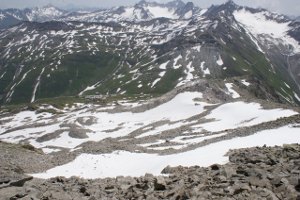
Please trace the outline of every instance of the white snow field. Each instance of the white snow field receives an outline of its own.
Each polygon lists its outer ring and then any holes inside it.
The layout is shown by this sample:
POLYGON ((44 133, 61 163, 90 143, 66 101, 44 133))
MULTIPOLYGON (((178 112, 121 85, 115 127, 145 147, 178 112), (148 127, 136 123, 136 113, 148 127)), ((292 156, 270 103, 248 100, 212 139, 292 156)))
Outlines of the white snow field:
POLYGON ((224 104, 213 110, 210 114, 205 117, 208 119, 215 119, 215 121, 202 124, 194 127, 201 127, 206 130, 215 132, 216 131, 220 131, 228 129, 232 129, 244 126, 250 126, 269 121, 275 120, 281 117, 285 117, 297 114, 298 113, 290 110, 276 109, 264 110, 259 103, 247 103, 240 101, 236 102, 224 104))
POLYGON ((174 122, 184 120, 203 112, 207 103, 195 102, 194 98, 202 98, 202 93, 196 92, 185 92, 179 94, 169 101, 154 108, 146 111, 137 113, 127 112, 110 113, 106 112, 95 112, 90 109, 81 109, 59 117, 59 120, 51 120, 52 115, 49 114, 45 117, 41 114, 29 111, 19 113, 12 118, 12 121, 0 126, 0 134, 8 130, 25 125, 35 124, 35 122, 46 123, 54 123, 38 127, 24 128, 18 130, 12 130, 6 134, 0 135, 0 139, 7 142, 17 143, 27 139, 34 147, 43 148, 50 146, 68 148, 73 148, 87 141, 100 141, 106 138, 115 138, 125 136, 138 129, 158 121, 167 120, 174 122), (81 128, 90 130, 87 134, 88 138, 82 139, 71 138, 67 132, 65 132, 56 138, 45 142, 36 142, 37 138, 49 133, 59 130, 63 130, 66 128, 60 127, 62 122, 69 124, 75 124, 81 128), (92 117, 96 118, 96 123, 86 126, 78 123, 77 119, 84 117, 92 117))
MULTIPOLYGON (((42 113, 38 114, 31 111, 23 111, 11 117, 1 119, 10 121, 0 125, 0 140, 13 143, 28 142, 38 148, 45 149, 45 153, 49 153, 49 148, 54 149, 66 148, 71 150, 88 141, 100 141, 107 138, 115 138, 127 136, 138 129, 144 130, 140 135, 135 136, 135 138, 140 138, 162 134, 163 132, 184 126, 191 126, 194 130, 190 133, 198 133, 204 130, 214 132, 246 126, 255 125, 264 122, 275 120, 281 117, 287 117, 298 113, 292 110, 276 109, 263 109, 261 105, 257 103, 247 103, 240 101, 219 105, 203 118, 211 120, 211 122, 203 123, 192 122, 187 119, 206 111, 205 106, 211 105, 200 101, 204 94, 197 92, 184 92, 177 95, 169 101, 144 112, 118 112, 112 113, 106 112, 101 108, 94 107, 91 105, 86 105, 62 114, 56 116, 49 113, 42 113), (70 136, 71 129, 66 127, 65 124, 71 124, 80 129, 87 130, 86 134, 87 138, 75 138, 70 136), (38 140, 40 137, 53 134, 58 131, 62 131, 60 134, 45 141, 38 140), (95 123, 87 125, 83 123, 79 123, 78 118, 86 120, 92 118, 95 123), (152 123, 166 121, 165 123, 149 129, 152 123)), ((114 107, 108 105, 108 109, 114 107)), ((136 106, 139 104, 131 104, 136 106)))
POLYGON ((33 174, 34 177, 41 178, 49 178, 57 176, 66 176, 64 177, 78 176, 91 179, 100 178, 122 176, 141 176, 147 173, 151 173, 155 175, 159 175, 164 167, 169 166, 192 166, 197 165, 205 167, 216 163, 221 164, 228 162, 228 157, 224 156, 227 151, 231 149, 243 148, 266 145, 272 146, 277 145, 282 145, 288 143, 300 143, 300 130, 299 126, 295 127, 289 126, 285 126, 277 129, 262 131, 250 136, 236 138, 215 143, 190 151, 173 155, 160 156, 156 154, 134 153, 119 151, 108 154, 95 155, 85 154, 80 155, 73 161, 67 164, 53 168, 43 173, 37 174, 33 174))
MULTIPOLYGON (((294 115, 299 113, 292 110, 278 108, 274 109, 264 109, 260 103, 247 103, 240 100, 222 104, 210 104, 204 101, 205 97, 201 92, 181 92, 170 100, 162 104, 143 112, 119 111, 109 112, 118 107, 112 103, 105 107, 88 104, 79 104, 70 108, 61 110, 59 114, 43 113, 38 113, 31 111, 23 111, 8 117, 2 117, 0 125, 0 140, 15 143, 28 142, 34 146, 41 149, 46 153, 52 153, 60 151, 64 148, 74 151, 83 148, 81 144, 90 141, 100 141, 107 138, 113 138, 119 141, 128 140, 139 140, 136 147, 141 147, 148 151, 163 151, 167 149, 186 150, 190 145, 194 145, 209 139, 226 136, 228 129, 250 126, 294 115), (72 131, 68 125, 76 126, 76 130, 87 130, 85 138, 75 138, 70 135, 72 131), (178 134, 168 136, 169 146, 163 138, 159 138, 166 132, 178 134), (47 140, 38 140, 47 134, 47 140), (181 127, 189 127, 185 131, 181 131, 181 127), (204 116, 199 116, 207 111, 204 116), (86 121, 94 121, 90 124, 86 121), (134 132, 140 133, 130 135, 134 132)), ((122 176, 140 176, 146 173, 160 174, 161 170, 168 165, 175 166, 181 165, 186 166, 198 165, 203 166, 208 166, 215 163, 225 163, 229 159, 223 155, 230 149, 263 145, 277 145, 300 142, 300 125, 294 126, 285 126, 277 129, 262 131, 253 135, 214 143, 190 151, 162 156, 158 154, 121 151, 116 151, 109 154, 81 154, 73 161, 65 165, 56 167, 40 174, 34 174, 35 177, 46 178, 57 176, 78 176, 86 178, 98 178, 122 176)), ((131 109, 142 105, 140 102, 118 101, 118 105, 124 105, 131 109)), ((233 93, 230 83, 227 87, 233 93)), ((54 107, 41 106, 45 109, 54 107)))
MULTIPOLYGON (((263 36, 263 39, 267 39, 272 38, 273 42, 275 40, 287 46, 291 45, 293 48, 293 52, 295 53, 299 53, 300 51, 300 46, 297 41, 288 35, 288 31, 292 28, 288 26, 290 22, 278 22, 275 20, 271 20, 267 18, 272 16, 269 12, 265 11, 264 12, 252 13, 249 11, 245 9, 240 9, 242 10, 234 11, 234 13, 233 13, 236 20, 241 23, 244 28, 249 32, 250 32, 250 35, 253 35, 258 38, 263 36)), ((257 41, 253 40, 254 43, 257 43, 257 41)), ((258 48, 260 49, 259 45, 257 44, 258 48)))

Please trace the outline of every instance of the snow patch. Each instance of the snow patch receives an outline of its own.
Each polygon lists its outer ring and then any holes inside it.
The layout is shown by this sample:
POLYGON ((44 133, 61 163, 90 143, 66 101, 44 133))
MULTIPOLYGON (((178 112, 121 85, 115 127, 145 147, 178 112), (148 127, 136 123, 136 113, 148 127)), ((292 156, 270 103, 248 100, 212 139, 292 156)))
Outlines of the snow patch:
POLYGON ((204 78, 206 75, 210 75, 210 71, 208 67, 205 69, 204 68, 205 62, 204 61, 202 62, 201 63, 200 67, 204 74, 204 78))
POLYGON ((294 96, 300 103, 300 98, 294 91, 294 96))
POLYGON ((189 19, 193 16, 193 12, 191 10, 186 13, 185 14, 183 18, 185 19, 189 19))
POLYGON ((161 79, 162 78, 158 78, 155 80, 154 81, 151 86, 152 89, 161 79))
POLYGON ((261 105, 256 103, 234 102, 235 103, 230 103, 222 105, 215 109, 208 115, 204 118, 211 119, 215 119, 215 121, 199 125, 198 127, 201 127, 206 130, 214 132, 218 131, 222 131, 227 129, 231 129, 243 126, 250 126, 269 121, 275 120, 281 117, 286 117, 298 114, 297 112, 291 110, 275 109, 266 110, 262 109, 261 105))
POLYGON ((150 12, 154 19, 155 18, 160 18, 162 17, 172 19, 178 19, 178 17, 175 13, 175 10, 167 8, 168 7, 153 6, 149 6, 145 8, 150 12))
POLYGON ((241 83, 245 85, 246 86, 250 86, 250 83, 248 82, 244 79, 245 80, 241 80, 241 83))
POLYGON ((220 55, 219 56, 219 57, 217 61, 215 62, 220 66, 222 66, 224 64, 222 59, 220 55))
POLYGON ((166 70, 166 67, 169 62, 170 61, 168 61, 164 63, 159 66, 160 69, 165 70, 166 70))
POLYGON ((181 54, 176 58, 174 60, 174 64, 173 68, 176 69, 180 68, 181 66, 178 62, 181 58, 182 60, 182 55, 181 54))
POLYGON ((232 96, 232 98, 239 98, 240 96, 233 88, 233 83, 226 83, 225 86, 227 87, 228 93, 226 93, 232 96))

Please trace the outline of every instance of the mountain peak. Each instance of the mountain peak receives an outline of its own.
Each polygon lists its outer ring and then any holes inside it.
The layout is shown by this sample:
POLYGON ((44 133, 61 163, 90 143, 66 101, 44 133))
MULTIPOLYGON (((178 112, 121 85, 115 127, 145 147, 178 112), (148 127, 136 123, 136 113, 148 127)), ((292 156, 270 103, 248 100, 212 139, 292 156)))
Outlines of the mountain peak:
POLYGON ((231 4, 236 5, 234 1, 232 0, 228 0, 224 3, 227 4, 231 4))
POLYGON ((174 0, 172 1, 171 1, 167 3, 165 4, 167 5, 169 5, 180 6, 178 7, 183 6, 186 4, 182 1, 180 0, 174 0))
POLYGON ((43 7, 43 8, 56 7, 52 4, 50 3, 44 6, 43 7))
POLYGON ((234 11, 239 9, 241 7, 235 3, 234 2, 233 0, 229 0, 224 3, 220 5, 213 5, 210 7, 208 12, 207 13, 212 16, 214 16, 218 13, 223 12, 227 14, 225 15, 231 15, 234 11))
POLYGON ((40 8, 45 9, 49 9, 49 8, 53 9, 57 9, 58 11, 58 8, 52 4, 50 3, 40 8))
POLYGON ((237 8, 238 6, 233 0, 229 0, 225 2, 224 5, 229 8, 237 8))
POLYGON ((137 3, 138 4, 144 4, 148 2, 146 0, 142 0, 137 3))
POLYGON ((154 1, 150 1, 143 0, 139 1, 136 5, 140 6, 155 5, 161 5, 169 7, 176 7, 176 8, 185 6, 186 4, 181 0, 176 0, 170 1, 166 3, 161 3, 154 1))

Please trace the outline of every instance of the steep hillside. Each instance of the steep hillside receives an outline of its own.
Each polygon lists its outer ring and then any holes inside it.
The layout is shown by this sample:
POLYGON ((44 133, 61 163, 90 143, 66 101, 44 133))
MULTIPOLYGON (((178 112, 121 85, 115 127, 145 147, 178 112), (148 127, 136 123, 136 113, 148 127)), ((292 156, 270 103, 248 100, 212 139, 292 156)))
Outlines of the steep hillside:
POLYGON ((207 10, 198 9, 191 3, 184 4, 180 1, 175 1, 167 4, 149 3, 143 1, 133 7, 121 7, 116 9, 99 11, 71 18, 60 17, 60 22, 54 21, 42 23, 34 22, 24 22, 14 27, 2 30, 0 34, 0 94, 2 103, 12 103, 33 102, 38 99, 63 96, 110 94, 125 95, 145 94, 156 95, 163 94, 177 87, 201 79, 211 79, 220 80, 233 79, 237 81, 233 86, 238 88, 245 87, 242 80, 250 82, 247 89, 257 97, 290 104, 299 103, 300 97, 299 85, 300 81, 299 70, 300 49, 299 42, 299 23, 290 20, 283 16, 271 13, 265 10, 247 8, 238 6, 231 1, 218 6, 213 6, 207 10), (143 8, 145 12, 135 11, 143 8), (77 20, 71 22, 67 20, 77 20))

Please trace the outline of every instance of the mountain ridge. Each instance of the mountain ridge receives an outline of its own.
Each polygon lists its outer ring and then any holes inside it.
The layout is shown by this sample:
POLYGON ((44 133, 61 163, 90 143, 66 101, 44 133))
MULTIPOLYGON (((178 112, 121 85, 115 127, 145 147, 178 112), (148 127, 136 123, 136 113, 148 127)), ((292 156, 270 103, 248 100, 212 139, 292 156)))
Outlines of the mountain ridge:
MULTIPOLYGON (((0 92, 3 103, 16 102, 32 102, 37 99, 61 96, 66 96, 100 94, 163 94, 181 85, 200 79, 226 79, 236 77, 248 77, 252 80, 259 80, 261 91, 270 91, 265 95, 261 92, 262 96, 272 96, 280 102, 299 103, 299 84, 300 80, 298 67, 299 29, 298 23, 289 20, 283 16, 260 9, 255 9, 238 6, 232 0, 218 6, 213 6, 206 10, 198 9, 191 4, 173 3, 175 7, 180 4, 183 17, 172 18, 151 17, 150 13, 145 13, 145 20, 125 20, 121 17, 113 21, 107 20, 111 16, 120 16, 128 9, 133 13, 134 7, 122 7, 109 10, 91 12, 92 18, 100 14, 100 21, 92 20, 83 21, 78 19, 74 21, 62 20, 41 23, 37 22, 24 22, 19 25, 9 29, 5 29, 0 32, 2 49, 0 49, 1 62, 0 71, 0 92), (252 25, 261 19, 267 25, 271 27, 268 32, 252 25), (279 27, 280 32, 273 30, 273 26, 279 27), (244 21, 250 17, 252 21, 244 21), (30 48, 24 48, 30 43, 30 48), (192 15, 186 14, 192 11, 192 15), (14 38, 12 42, 8 40, 14 38)), ((140 2, 140 6, 155 6, 163 4, 140 2)), ((173 13, 179 10, 171 9, 173 13)))

